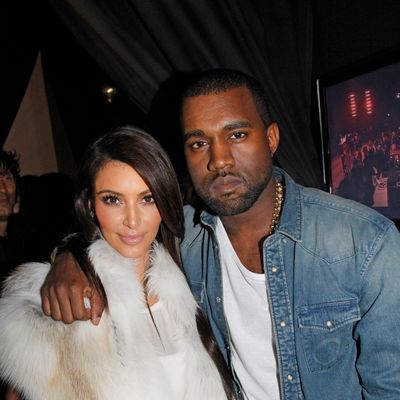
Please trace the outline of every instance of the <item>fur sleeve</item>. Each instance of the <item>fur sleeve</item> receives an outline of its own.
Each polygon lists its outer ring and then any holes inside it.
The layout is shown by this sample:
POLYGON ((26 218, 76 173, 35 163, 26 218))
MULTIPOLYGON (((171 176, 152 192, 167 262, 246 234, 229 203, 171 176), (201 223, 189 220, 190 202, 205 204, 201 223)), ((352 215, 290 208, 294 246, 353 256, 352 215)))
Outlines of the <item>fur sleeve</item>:
MULTIPOLYGON (((56 362, 56 354, 54 346, 55 338, 63 332, 63 323, 58 323, 43 314, 41 306, 40 288, 49 269, 49 265, 41 263, 31 263, 20 266, 5 282, 2 297, 0 301, 0 375, 8 384, 33 398, 40 398, 40 393, 31 394, 31 390, 38 390, 51 378, 48 371, 54 371, 56 362)), ((44 394, 41 398, 45 398, 44 394)))

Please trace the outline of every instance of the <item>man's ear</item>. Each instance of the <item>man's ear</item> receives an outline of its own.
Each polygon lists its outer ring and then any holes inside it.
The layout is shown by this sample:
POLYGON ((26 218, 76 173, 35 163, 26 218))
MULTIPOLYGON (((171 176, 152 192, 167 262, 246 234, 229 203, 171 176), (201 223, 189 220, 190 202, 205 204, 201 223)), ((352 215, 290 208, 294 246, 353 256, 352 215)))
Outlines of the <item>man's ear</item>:
POLYGON ((14 214, 18 214, 20 211, 20 195, 17 195, 16 201, 13 207, 12 213, 14 214))
POLYGON ((268 143, 271 153, 274 154, 278 147, 279 143, 279 128, 276 122, 272 122, 267 128, 267 135, 268 143))

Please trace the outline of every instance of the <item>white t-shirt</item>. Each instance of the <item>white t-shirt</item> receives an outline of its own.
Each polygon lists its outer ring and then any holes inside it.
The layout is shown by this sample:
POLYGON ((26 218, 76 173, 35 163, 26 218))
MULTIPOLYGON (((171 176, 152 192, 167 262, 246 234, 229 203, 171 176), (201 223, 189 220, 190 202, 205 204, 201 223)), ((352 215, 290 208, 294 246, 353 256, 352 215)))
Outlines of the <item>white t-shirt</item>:
POLYGON ((254 273, 245 268, 237 255, 219 218, 216 227, 216 234, 220 250, 223 287, 223 299, 224 311, 230 335, 233 367, 248 400, 280 400, 277 366, 273 340, 272 325, 266 288, 265 275, 254 273))

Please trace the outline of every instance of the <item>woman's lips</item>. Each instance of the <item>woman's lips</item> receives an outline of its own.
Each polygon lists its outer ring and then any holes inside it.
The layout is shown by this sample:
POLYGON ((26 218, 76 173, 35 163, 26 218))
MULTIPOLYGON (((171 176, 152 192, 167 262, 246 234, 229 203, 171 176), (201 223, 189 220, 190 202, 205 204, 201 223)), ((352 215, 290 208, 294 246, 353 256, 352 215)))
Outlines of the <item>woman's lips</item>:
POLYGON ((136 245, 140 243, 144 239, 144 235, 119 235, 120 238, 122 242, 128 245, 136 245))

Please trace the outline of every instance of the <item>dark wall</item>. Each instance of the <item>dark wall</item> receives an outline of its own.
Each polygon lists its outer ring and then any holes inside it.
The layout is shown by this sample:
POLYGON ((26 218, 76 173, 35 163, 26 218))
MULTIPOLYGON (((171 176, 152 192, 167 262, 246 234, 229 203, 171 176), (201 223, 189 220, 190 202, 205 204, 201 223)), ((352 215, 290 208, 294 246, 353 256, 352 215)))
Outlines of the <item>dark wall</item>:
MULTIPOLYGON (((20 0, 6 1, 1 6, 6 16, 0 37, 4 54, 3 66, 6 73, 4 81, 8 92, 7 102, 0 127, 0 140, 4 141, 12 122, 22 96, 32 68, 37 49, 42 48, 47 83, 50 89, 49 94, 56 104, 61 121, 71 138, 71 146, 78 159, 81 153, 80 147, 87 144, 93 137, 109 129, 115 124, 132 123, 143 125, 144 116, 133 106, 122 92, 115 105, 110 106, 105 103, 100 92, 102 85, 112 83, 89 56, 85 52, 76 40, 45 2, 39 2, 40 7, 31 2, 20 0)), ((374 54, 400 46, 400 26, 398 19, 400 12, 400 0, 395 0, 313 0, 314 54, 312 74, 314 78, 323 76, 337 69, 374 54)), ((316 142, 320 139, 317 124, 313 130, 316 142)), ((316 101, 310 111, 314 122, 316 113, 316 101)), ((311 90, 315 93, 314 81, 311 90)), ((54 126, 57 127, 57 121, 53 121, 54 126)))
POLYGON ((400 0, 313 0, 314 26, 314 49, 313 76, 316 78, 378 53, 384 52, 389 49, 396 48, 400 49, 400 25, 399 21, 400 11, 400 0))

